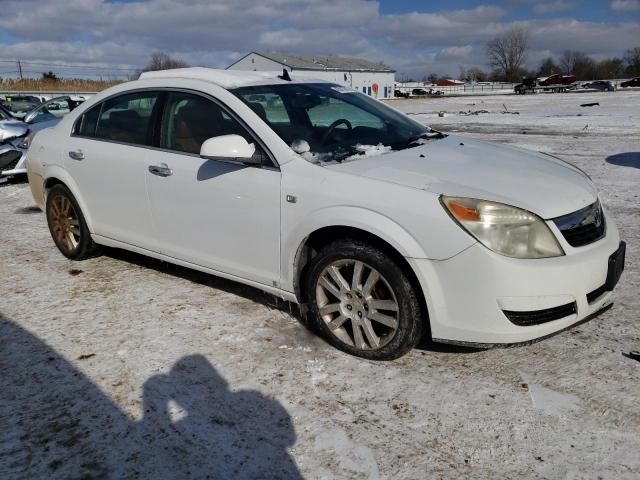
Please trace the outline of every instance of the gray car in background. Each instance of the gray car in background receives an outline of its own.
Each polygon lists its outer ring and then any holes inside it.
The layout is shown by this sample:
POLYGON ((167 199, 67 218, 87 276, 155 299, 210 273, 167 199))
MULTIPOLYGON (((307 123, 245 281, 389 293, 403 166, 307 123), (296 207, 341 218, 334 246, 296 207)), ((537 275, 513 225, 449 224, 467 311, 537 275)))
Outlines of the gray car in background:
POLYGON ((39 131, 56 125, 62 117, 77 107, 85 99, 73 99, 68 96, 61 96, 40 104, 36 104, 34 108, 26 112, 21 112, 20 118, 16 118, 16 113, 6 108, 6 104, 0 107, 0 184, 3 179, 27 173, 26 166, 27 150, 34 135, 39 131))
POLYGON ((582 88, 589 89, 593 89, 601 91, 615 91, 615 87, 610 81, 602 80, 598 80, 592 82, 586 83, 582 85, 582 88))

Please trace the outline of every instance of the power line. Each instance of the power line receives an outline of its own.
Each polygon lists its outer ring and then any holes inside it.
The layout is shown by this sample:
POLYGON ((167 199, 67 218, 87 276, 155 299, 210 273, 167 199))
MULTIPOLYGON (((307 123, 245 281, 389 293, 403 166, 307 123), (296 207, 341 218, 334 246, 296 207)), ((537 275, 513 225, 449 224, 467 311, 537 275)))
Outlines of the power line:
MULTIPOLYGON (((125 68, 121 67, 117 67, 108 65, 104 66, 81 65, 75 64, 63 64, 40 62, 22 61, 18 60, 19 64, 20 62, 24 65, 39 65, 46 66, 50 68, 73 68, 86 69, 107 70, 130 71, 136 70, 136 67, 125 68)), ((0 60, 0 63, 15 63, 15 61, 4 60, 0 60)))

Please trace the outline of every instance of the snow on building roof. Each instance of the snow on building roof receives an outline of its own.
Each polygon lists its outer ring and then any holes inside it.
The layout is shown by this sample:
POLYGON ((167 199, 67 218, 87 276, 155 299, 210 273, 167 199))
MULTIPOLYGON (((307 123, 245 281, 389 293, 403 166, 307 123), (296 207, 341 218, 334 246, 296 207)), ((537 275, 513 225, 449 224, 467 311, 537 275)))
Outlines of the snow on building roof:
POLYGON ((247 55, 254 54, 259 55, 273 61, 292 68, 302 70, 312 70, 325 71, 329 70, 348 71, 357 71, 386 72, 393 73, 393 70, 381 62, 377 63, 361 59, 344 57, 321 55, 303 55, 291 53, 279 52, 251 52, 243 57, 244 59, 247 55))
POLYGON ((328 83, 324 80, 311 79, 308 75, 297 79, 294 71, 291 75, 291 81, 282 80, 277 76, 282 75, 282 71, 252 71, 230 70, 215 69, 202 67, 191 67, 165 70, 145 72, 141 74, 140 79, 175 78, 197 79, 214 83, 226 89, 236 88, 246 86, 267 85, 297 83, 328 83))

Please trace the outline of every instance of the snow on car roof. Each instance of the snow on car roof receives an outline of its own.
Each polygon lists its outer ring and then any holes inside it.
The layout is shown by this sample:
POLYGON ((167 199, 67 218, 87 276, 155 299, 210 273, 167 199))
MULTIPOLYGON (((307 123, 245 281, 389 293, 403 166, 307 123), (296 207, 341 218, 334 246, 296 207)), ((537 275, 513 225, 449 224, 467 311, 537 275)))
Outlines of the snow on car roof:
POLYGON ((311 76, 298 73, 290 73, 291 81, 283 80, 277 77, 282 74, 282 71, 248 71, 216 69, 200 67, 192 67, 158 71, 144 72, 139 79, 178 78, 195 79, 207 81, 218 85, 226 89, 248 86, 267 85, 297 83, 331 83, 324 80, 316 79, 311 76))

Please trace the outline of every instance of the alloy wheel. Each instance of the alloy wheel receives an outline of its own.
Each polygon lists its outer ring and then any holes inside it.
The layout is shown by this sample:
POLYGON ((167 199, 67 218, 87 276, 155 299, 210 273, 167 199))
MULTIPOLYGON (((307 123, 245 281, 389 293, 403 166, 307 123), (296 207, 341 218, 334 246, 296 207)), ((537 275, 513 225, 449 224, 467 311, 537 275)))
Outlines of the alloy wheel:
POLYGON ((398 330, 399 305, 394 292, 389 283, 380 272, 360 260, 344 259, 333 262, 322 270, 316 286, 316 301, 320 316, 332 334, 345 344, 363 350, 378 349, 391 341, 398 330))
POLYGON ((80 242, 80 227, 77 213, 70 199, 63 195, 56 195, 51 202, 50 218, 51 218, 52 233, 60 249, 66 253, 71 254, 77 249, 80 242))

